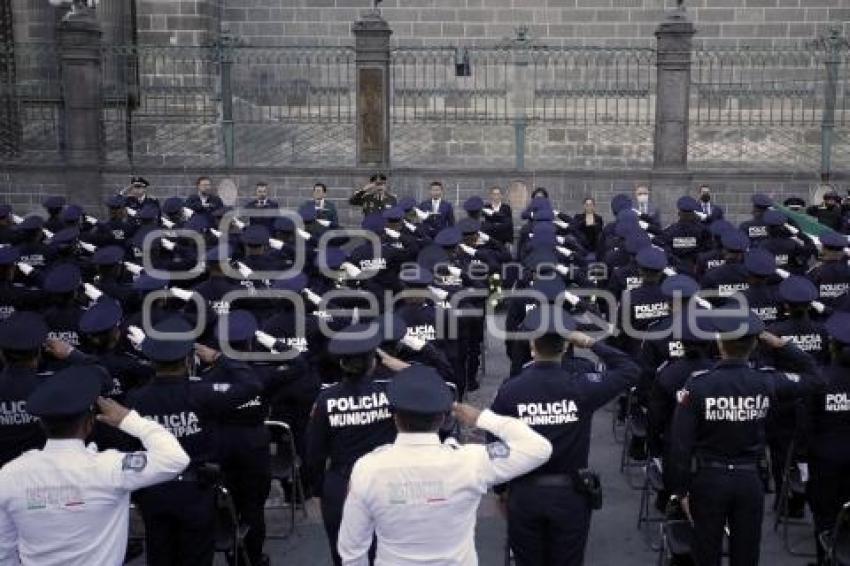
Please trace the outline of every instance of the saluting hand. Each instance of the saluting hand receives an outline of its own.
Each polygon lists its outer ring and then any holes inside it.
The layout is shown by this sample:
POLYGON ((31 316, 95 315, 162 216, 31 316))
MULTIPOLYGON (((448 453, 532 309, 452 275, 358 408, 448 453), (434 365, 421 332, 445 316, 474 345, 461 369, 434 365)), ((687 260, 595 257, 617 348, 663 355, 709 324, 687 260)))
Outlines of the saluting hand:
POLYGON ((469 427, 475 427, 482 411, 470 405, 462 403, 453 403, 452 412, 454 417, 462 424, 469 427))
POLYGON ((114 400, 102 397, 97 397, 97 404, 101 414, 96 415, 97 420, 113 427, 118 428, 123 420, 129 413, 129 409, 123 406, 114 400))
POLYGON ((382 364, 391 370, 397 372, 410 367, 410 364, 390 355, 378 347, 377 352, 382 364))
POLYGON ((581 348, 590 348, 595 344, 595 340, 591 337, 581 332, 577 331, 572 331, 566 337, 569 342, 574 345, 581 348))
POLYGON ((203 345, 199 343, 194 344, 195 352, 200 360, 205 364, 210 365, 214 363, 221 355, 221 352, 209 347, 203 345))
POLYGON ((69 357, 74 348, 70 344, 55 338, 47 338, 44 345, 45 351, 57 360, 64 360, 69 357))
POLYGON ((769 347, 777 349, 784 347, 790 339, 790 337, 782 338, 775 335, 767 331, 763 331, 759 336, 759 338, 763 343, 769 347))

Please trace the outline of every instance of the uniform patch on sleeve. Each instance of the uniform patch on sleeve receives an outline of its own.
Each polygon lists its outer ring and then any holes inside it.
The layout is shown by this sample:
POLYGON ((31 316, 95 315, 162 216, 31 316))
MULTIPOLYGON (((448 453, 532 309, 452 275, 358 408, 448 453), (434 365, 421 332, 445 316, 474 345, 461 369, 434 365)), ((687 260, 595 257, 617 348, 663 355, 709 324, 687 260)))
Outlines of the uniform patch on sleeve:
POLYGON ((600 383, 602 380, 602 374, 598 372, 590 372, 585 374, 588 381, 592 383, 600 383))
POLYGON ((790 373, 786 372, 785 375, 788 380, 794 383, 799 383, 801 379, 801 378, 800 374, 794 373, 790 373))
POLYGON ((141 472, 147 466, 147 457, 145 453, 141 452, 137 452, 135 453, 129 453, 124 456, 122 463, 122 471, 128 471, 141 472))
POLYGON ((489 459, 493 460, 498 459, 503 459, 507 458, 510 454, 510 450, 509 446, 502 442, 494 442, 486 445, 486 449, 488 454, 489 459))
POLYGON ((678 403, 682 405, 687 405, 689 401, 689 391, 685 389, 681 389, 676 392, 676 398, 678 403))
POLYGON ((226 393, 230 388, 232 386, 228 383, 212 383, 213 391, 221 393, 226 393))

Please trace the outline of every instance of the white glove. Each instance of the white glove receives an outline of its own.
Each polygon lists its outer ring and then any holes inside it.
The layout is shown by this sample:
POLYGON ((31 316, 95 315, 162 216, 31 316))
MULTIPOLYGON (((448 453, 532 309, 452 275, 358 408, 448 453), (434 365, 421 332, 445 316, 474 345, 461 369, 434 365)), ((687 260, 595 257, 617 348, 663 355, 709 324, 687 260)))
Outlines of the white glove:
POLYGON ((448 292, 444 290, 434 286, 428 286, 429 291, 440 301, 445 301, 448 296, 448 292))
POLYGON ((94 253, 97 249, 97 247, 90 243, 79 241, 79 246, 86 251, 90 253, 94 253))
POLYGON ((574 306, 578 305, 580 301, 579 297, 573 294, 568 291, 564 291, 564 296, 565 300, 573 306, 574 306))
POLYGON ((237 269, 242 277, 247 279, 253 274, 253 270, 242 262, 236 262, 237 269))
POLYGON ((45 228, 42 228, 42 231, 46 238, 51 239, 53 238, 55 234, 49 230, 45 228))
POLYGON ((244 230, 246 226, 245 222, 235 217, 232 220, 233 224, 240 230, 244 230))
POLYGON ((259 330, 255 331, 255 336, 258 342, 259 343, 271 351, 271 352, 276 353, 275 346, 278 340, 269 334, 259 330))
POLYGON ((97 301, 103 294, 100 290, 93 285, 89 283, 84 283, 84 291, 87 296, 93 301, 97 301))
POLYGON ((650 225, 648 222, 640 220, 638 223, 641 228, 641 229, 646 230, 648 229, 650 225))
POLYGON ((189 290, 183 289, 179 287, 171 287, 169 290, 172 295, 180 299, 185 302, 192 300, 194 292, 189 290))
POLYGON ((128 332, 127 336, 128 340, 132 343, 134 347, 139 348, 139 347, 146 337, 146 336, 142 330, 136 326, 132 325, 128 327, 128 332))
POLYGON ((495 213, 494 212, 492 209, 488 208, 484 208, 483 207, 482 212, 485 216, 491 216, 495 213))
POLYGON ((487 243, 490 239, 490 236, 487 234, 481 231, 478 232, 478 236, 479 240, 483 243, 487 243))
POLYGON ((397 239, 399 238, 401 234, 397 231, 390 228, 389 228, 384 227, 384 231, 389 237, 393 239, 397 239))
POLYGON ((826 309, 825 305, 821 302, 816 300, 817 301, 812 301, 811 306, 819 313, 823 313, 826 309))
POLYGON ((789 273, 788 271, 783 269, 777 268, 775 272, 776 274, 777 275, 783 279, 787 279, 790 275, 790 271, 789 273))
POLYGON ((170 251, 174 250, 176 246, 175 242, 171 240, 166 238, 162 238, 161 241, 161 245, 166 249, 170 251))
POLYGON ((667 276, 670 277, 677 275, 677 274, 676 270, 671 267, 668 266, 663 269, 663 273, 667 276))
POLYGON ((11 218, 14 224, 18 224, 22 223, 24 219, 21 217, 15 214, 13 214, 12 213, 11 218))
POLYGON ((214 228, 210 228, 209 230, 212 235, 217 239, 221 239, 222 234, 220 230, 214 228))
POLYGON ((345 262, 341 264, 341 267, 349 278, 356 278, 360 276, 362 272, 358 267, 349 262, 345 262))
POLYGON ((799 229, 795 227, 789 223, 785 223, 784 226, 791 234, 796 236, 799 233, 799 229))
POLYGON ((329 220, 323 219, 317 219, 316 222, 325 227, 329 227, 331 223, 329 220))
POLYGON ((135 209, 128 207, 125 209, 128 216, 133 217, 137 216, 137 212, 135 209))
POLYGON ((98 224, 98 219, 94 217, 89 215, 85 215, 84 218, 87 223, 94 225, 98 224))
POLYGON ((703 298, 704 297, 695 296, 695 302, 701 307, 708 310, 712 309, 712 306, 710 302, 703 298))
POLYGON ((270 238, 269 241, 269 246, 273 249, 277 250, 281 250, 282 249, 284 245, 283 241, 274 238, 270 238))
POLYGON ((311 237, 310 233, 300 228, 299 227, 296 231, 296 232, 302 239, 306 240, 310 240, 312 238, 311 237))
POLYGON ((573 254, 572 250, 569 249, 563 246, 557 246, 556 245, 555 250, 563 256, 568 258, 572 256, 573 254))
POLYGON ((699 211, 695 211, 696 216, 700 219, 698 220, 705 221, 708 217, 708 215, 706 213, 699 211))
POLYGON ((418 352, 426 345, 426 341, 418 337, 411 334, 407 334, 402 338, 401 343, 405 345, 414 351, 418 352))
POLYGON ((425 220, 427 219, 429 215, 428 214, 417 207, 414 208, 414 209, 417 215, 420 220, 425 220))
POLYGON ((194 211, 191 209, 187 207, 182 207, 182 213, 185 219, 189 219, 190 218, 194 215, 194 211))
POLYGON ((123 263, 126 269, 134 275, 139 275, 143 271, 143 267, 131 262, 125 261, 123 263))
POLYGON ((17 265, 20 271, 25 275, 30 275, 34 270, 33 266, 29 265, 28 263, 22 262, 18 262, 17 265))
POLYGON ((462 243, 459 246, 462 251, 466 254, 472 257, 474 257, 476 253, 476 250, 470 246, 467 245, 462 243))
POLYGON ((312 303, 317 306, 321 303, 321 297, 310 289, 306 287, 303 292, 308 300, 312 303))
POLYGON ((564 236, 556 236, 555 241, 556 239, 557 244, 559 244, 563 246, 565 244, 566 240, 564 236))
POLYGON ((168 229, 172 229, 175 227, 175 223, 171 221, 166 218, 161 218, 161 222, 164 227, 168 229))
POLYGON ((412 223, 406 220, 402 220, 405 226, 409 231, 414 232, 415 232, 416 228, 416 226, 412 223))
POLYGON ((559 228, 563 229, 567 229, 569 227, 568 223, 556 218, 553 222, 553 224, 559 228))
POLYGON ((462 273, 461 269, 455 266, 449 265, 448 267, 447 265, 447 270, 454 276, 460 276, 462 273))
POLYGON ((555 269, 561 275, 565 277, 569 275, 569 268, 566 266, 562 264, 558 264, 555 269))

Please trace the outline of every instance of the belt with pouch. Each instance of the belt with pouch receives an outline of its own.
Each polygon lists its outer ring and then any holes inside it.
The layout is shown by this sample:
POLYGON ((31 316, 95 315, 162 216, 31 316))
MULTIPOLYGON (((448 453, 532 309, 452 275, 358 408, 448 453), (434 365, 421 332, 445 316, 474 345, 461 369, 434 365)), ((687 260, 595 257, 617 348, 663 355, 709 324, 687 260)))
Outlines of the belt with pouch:
POLYGON ((697 470, 707 469, 733 471, 744 471, 757 472, 761 470, 758 464, 754 462, 736 463, 728 463, 716 461, 712 461, 699 461, 697 464, 697 470))
POLYGON ((534 474, 525 476, 517 479, 510 483, 514 485, 523 485, 539 487, 572 487, 574 484, 572 475, 564 473, 562 474, 534 474))

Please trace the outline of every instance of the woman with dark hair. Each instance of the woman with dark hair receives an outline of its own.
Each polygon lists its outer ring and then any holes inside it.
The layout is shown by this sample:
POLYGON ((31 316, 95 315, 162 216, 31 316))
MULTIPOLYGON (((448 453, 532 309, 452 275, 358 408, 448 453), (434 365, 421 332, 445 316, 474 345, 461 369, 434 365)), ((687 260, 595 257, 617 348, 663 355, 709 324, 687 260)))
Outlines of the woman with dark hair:
POLYGON ((593 250, 597 248, 598 241, 603 227, 603 221, 601 216, 596 212, 595 205, 595 199, 588 197, 584 199, 583 212, 579 213, 574 216, 575 229, 583 235, 587 245, 588 249, 593 250))
MULTIPOLYGON (((827 383, 824 389, 810 398, 809 422, 807 427, 810 480, 808 493, 813 514, 816 535, 829 531, 835 526, 836 518, 844 502, 850 500, 850 449, 846 440, 850 434, 850 313, 837 312, 828 319, 825 327, 831 338, 832 363, 821 370, 827 383)), ((818 541, 817 547, 818 557, 817 565, 825 564, 825 552, 818 541)))

